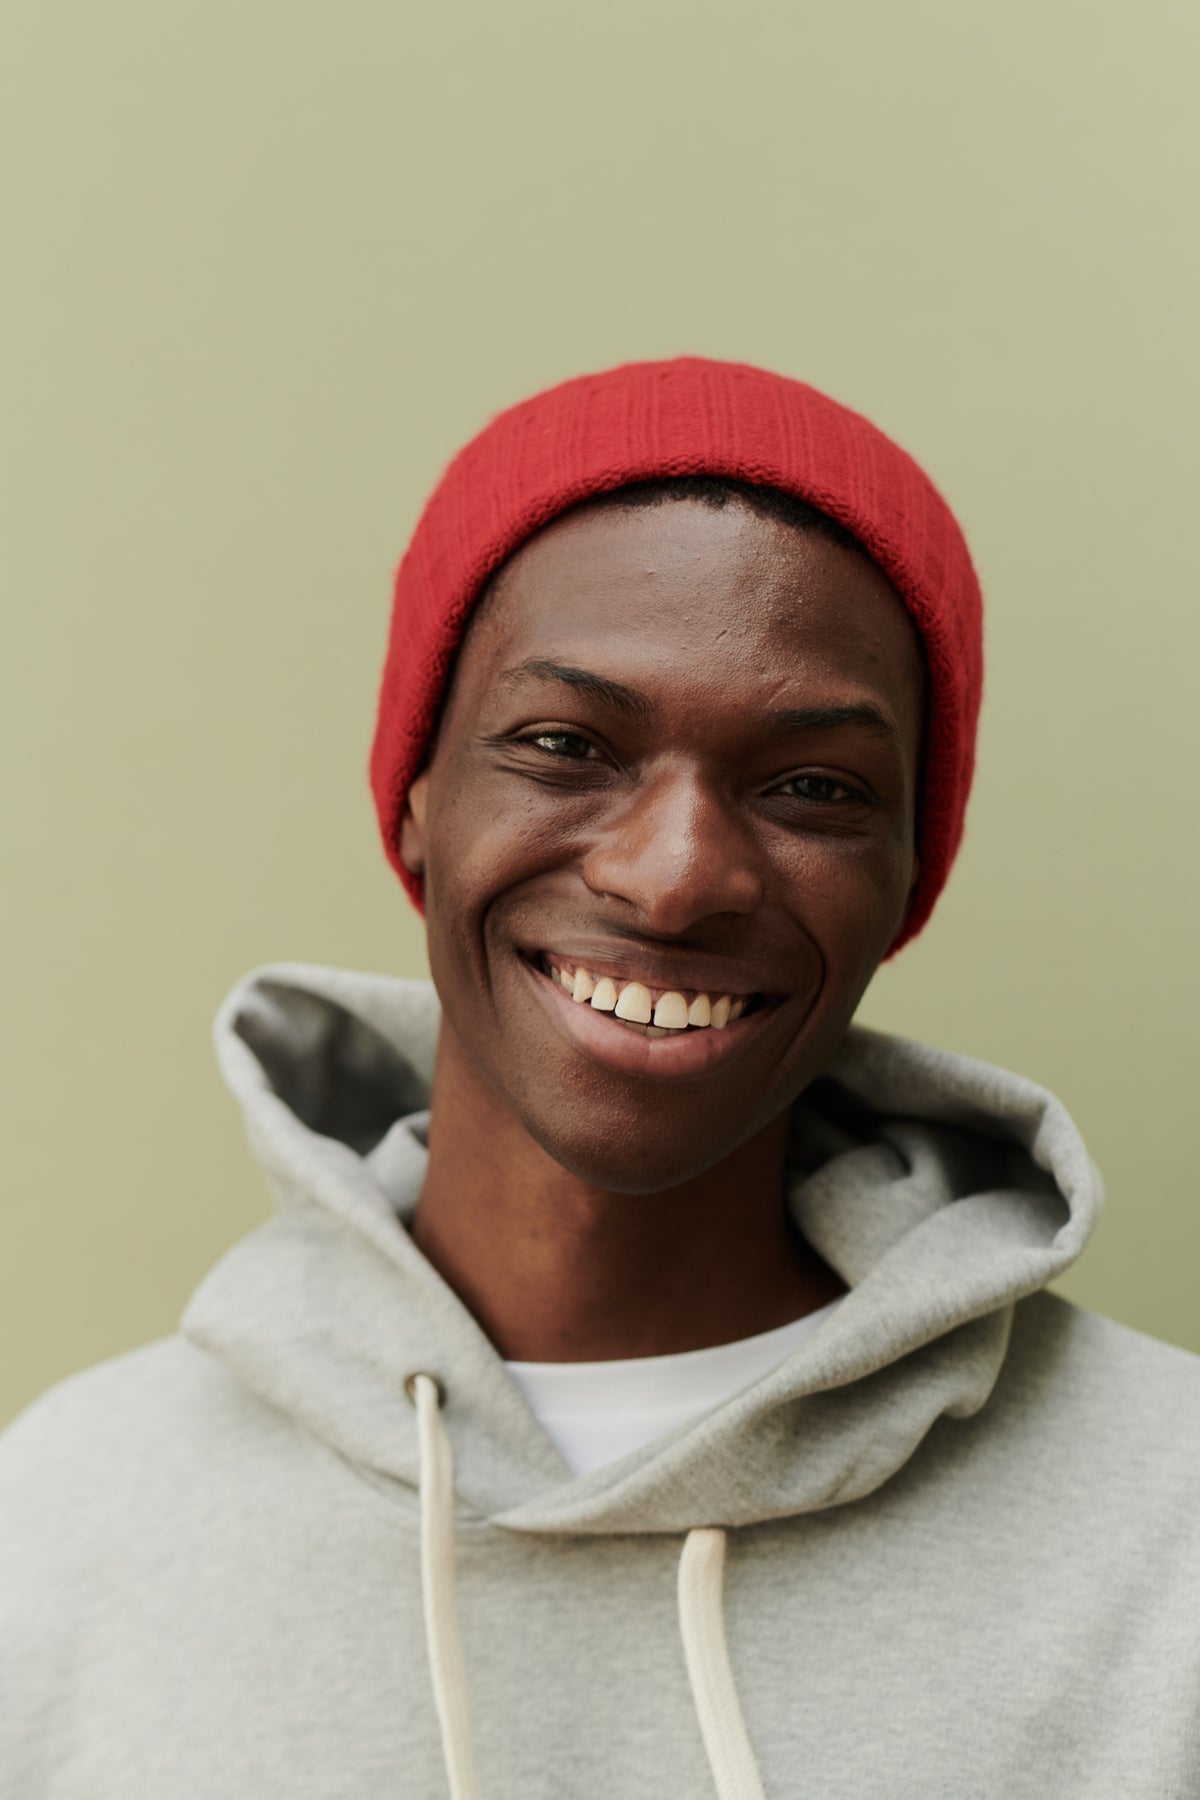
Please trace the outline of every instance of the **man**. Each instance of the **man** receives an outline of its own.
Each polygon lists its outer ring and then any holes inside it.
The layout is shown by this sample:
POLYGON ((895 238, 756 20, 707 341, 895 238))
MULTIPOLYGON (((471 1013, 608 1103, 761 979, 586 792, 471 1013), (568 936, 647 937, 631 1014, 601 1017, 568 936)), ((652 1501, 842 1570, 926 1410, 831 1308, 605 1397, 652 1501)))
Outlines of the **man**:
POLYGON ((955 520, 911 459, 865 421, 801 384, 742 366, 683 359, 583 377, 502 414, 449 467, 400 566, 371 770, 385 851, 426 917, 435 986, 286 963, 251 972, 217 1015, 217 1051, 280 1209, 206 1278, 174 1337, 59 1384, 0 1441, 3 1528, 0 1789, 7 1796, 522 1796, 1156 1796, 1200 1794, 1200 1361, 1044 1292, 1082 1248, 1099 1208, 1099 1181, 1062 1107, 1018 1076, 850 1025, 872 972, 927 920, 961 839, 981 681, 979 589, 955 520))

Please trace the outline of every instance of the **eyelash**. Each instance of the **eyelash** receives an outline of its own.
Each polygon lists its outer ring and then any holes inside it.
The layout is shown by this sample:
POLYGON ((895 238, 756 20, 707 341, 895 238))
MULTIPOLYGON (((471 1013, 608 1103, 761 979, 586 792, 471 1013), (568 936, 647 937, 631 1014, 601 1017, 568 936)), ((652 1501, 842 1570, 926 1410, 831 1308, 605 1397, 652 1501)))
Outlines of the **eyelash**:
MULTIPOLYGON (((552 750, 547 747, 549 742, 568 742, 583 745, 588 752, 596 748, 592 741, 579 732, 563 731, 540 732, 520 737, 512 741, 539 749, 547 756, 558 760, 582 763, 596 760, 588 755, 576 755, 560 750, 552 750)), ((775 791, 781 792, 794 784, 805 782, 821 784, 827 789, 834 789, 853 804, 870 804, 870 797, 866 793, 832 777, 821 775, 798 775, 787 778, 775 791)), ((846 803, 828 796, 820 800, 813 795, 785 795, 786 798, 797 798, 820 806, 833 806, 846 803)))
MULTIPOLYGON (((781 785, 781 789, 789 787, 795 783, 808 782, 821 784, 827 788, 831 788, 845 796, 847 801, 854 804, 863 804, 868 802, 868 795, 832 777, 817 775, 800 775, 791 777, 781 785)), ((833 805, 845 803, 829 797, 818 799, 812 795, 789 796, 806 800, 810 803, 821 805, 833 805)))

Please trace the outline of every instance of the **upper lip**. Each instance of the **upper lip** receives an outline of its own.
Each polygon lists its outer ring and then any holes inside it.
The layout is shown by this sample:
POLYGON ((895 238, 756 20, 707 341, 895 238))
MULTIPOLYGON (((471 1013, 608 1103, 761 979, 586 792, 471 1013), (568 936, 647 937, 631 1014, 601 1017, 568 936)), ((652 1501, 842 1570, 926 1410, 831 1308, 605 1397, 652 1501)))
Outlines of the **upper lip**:
POLYGON ((744 964, 695 953, 671 953, 658 946, 647 946, 633 941, 603 946, 571 937, 550 938, 524 952, 530 958, 562 959, 587 969, 590 975, 622 976, 628 980, 638 980, 652 988, 744 997, 767 994, 771 989, 771 979, 744 964))

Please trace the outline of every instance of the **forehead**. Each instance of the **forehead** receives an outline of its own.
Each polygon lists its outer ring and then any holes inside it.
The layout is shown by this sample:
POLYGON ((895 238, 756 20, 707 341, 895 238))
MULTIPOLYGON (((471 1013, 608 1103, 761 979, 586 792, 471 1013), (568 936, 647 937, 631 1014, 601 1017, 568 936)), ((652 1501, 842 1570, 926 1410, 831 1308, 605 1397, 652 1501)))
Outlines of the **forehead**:
POLYGON ((551 523, 519 549, 502 570, 463 652, 475 684, 534 654, 622 678, 652 680, 665 697, 736 685, 743 703, 752 704, 792 684, 818 680, 868 688, 891 704, 901 727, 919 715, 922 669, 919 637, 893 587, 865 553, 731 502, 721 509, 690 499, 669 499, 650 506, 588 505, 551 523))

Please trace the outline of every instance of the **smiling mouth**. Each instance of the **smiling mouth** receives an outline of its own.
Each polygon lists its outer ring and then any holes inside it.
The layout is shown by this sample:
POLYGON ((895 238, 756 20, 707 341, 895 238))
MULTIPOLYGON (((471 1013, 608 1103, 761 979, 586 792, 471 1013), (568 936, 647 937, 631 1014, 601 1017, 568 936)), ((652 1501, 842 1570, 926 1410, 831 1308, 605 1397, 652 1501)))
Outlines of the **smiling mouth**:
POLYGON ((770 1004, 763 993, 738 994, 667 988, 639 980, 636 976, 623 974, 614 976, 589 970, 584 964, 545 951, 528 959, 540 975, 559 986, 576 1003, 608 1016, 613 1023, 650 1038, 680 1037, 688 1033, 724 1029, 731 1023, 770 1004))

